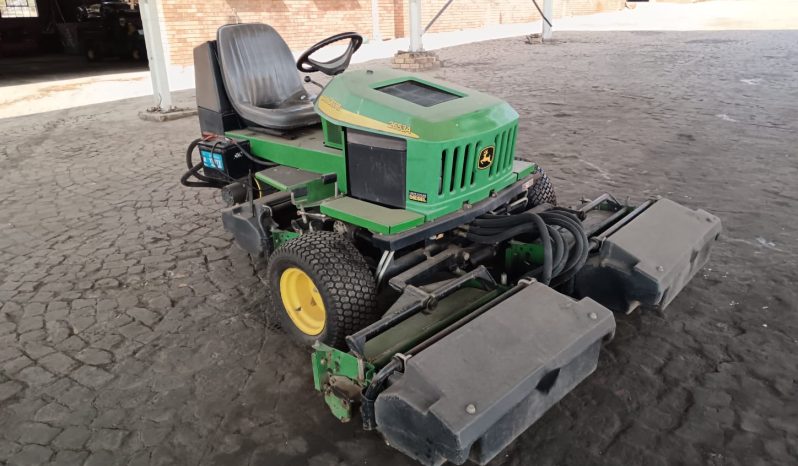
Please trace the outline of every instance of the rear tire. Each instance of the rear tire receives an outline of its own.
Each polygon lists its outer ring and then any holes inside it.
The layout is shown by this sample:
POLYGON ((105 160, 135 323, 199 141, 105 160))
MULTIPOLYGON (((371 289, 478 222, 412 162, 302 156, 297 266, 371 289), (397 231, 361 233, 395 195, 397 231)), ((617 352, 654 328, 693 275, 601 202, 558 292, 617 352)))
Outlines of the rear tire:
POLYGON ((527 200, 528 198, 527 208, 531 208, 544 203, 548 203, 552 205, 557 205, 556 195, 551 181, 542 168, 538 167, 536 173, 540 173, 541 177, 536 180, 535 184, 527 191, 527 200))
POLYGON ((85 53, 86 59, 90 62, 98 62, 103 60, 103 55, 102 51, 100 47, 97 43, 90 43, 86 45, 85 53))
POLYGON ((306 233, 285 243, 272 253, 269 259, 267 274, 274 307, 279 316, 282 327, 300 343, 310 345, 317 341, 339 349, 346 349, 345 337, 377 320, 375 280, 365 260, 353 244, 337 233, 324 231, 306 233), (323 316, 319 323, 319 315, 323 316))

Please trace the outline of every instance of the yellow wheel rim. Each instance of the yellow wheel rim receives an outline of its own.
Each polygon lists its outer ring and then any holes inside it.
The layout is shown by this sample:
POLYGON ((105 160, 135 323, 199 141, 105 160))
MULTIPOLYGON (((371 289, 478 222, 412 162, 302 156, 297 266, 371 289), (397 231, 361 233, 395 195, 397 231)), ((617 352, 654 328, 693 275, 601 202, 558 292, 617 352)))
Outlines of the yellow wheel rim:
POLYGON ((302 269, 291 267, 284 270, 280 277, 280 293, 284 307, 289 317, 297 328, 304 333, 311 336, 319 335, 325 327, 326 311, 322 298, 316 286, 310 277, 302 269))

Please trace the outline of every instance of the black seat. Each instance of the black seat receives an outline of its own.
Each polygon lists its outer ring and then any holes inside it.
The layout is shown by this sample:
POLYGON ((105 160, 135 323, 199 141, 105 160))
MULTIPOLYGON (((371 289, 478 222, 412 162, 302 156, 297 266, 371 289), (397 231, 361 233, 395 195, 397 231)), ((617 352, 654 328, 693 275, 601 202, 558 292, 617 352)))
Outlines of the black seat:
POLYGON ((225 88, 230 101, 239 115, 250 124, 277 130, 287 130, 316 124, 320 119, 313 109, 313 98, 305 89, 297 71, 292 53, 285 42, 275 29, 265 24, 230 24, 219 28, 217 34, 218 57, 225 88))

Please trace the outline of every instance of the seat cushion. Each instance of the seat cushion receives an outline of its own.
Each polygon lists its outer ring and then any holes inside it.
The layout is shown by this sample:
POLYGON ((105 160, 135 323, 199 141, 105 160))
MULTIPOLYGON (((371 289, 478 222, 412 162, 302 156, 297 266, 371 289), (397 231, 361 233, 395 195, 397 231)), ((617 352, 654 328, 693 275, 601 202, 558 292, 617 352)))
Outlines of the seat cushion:
POLYGON ((219 27, 217 34, 217 44, 221 71, 226 91, 233 107, 248 122, 255 125, 278 130, 285 130, 312 125, 319 122, 319 116, 314 112, 312 98, 304 88, 297 71, 292 53, 285 42, 275 29, 267 25, 254 23, 252 24, 232 24, 219 27))

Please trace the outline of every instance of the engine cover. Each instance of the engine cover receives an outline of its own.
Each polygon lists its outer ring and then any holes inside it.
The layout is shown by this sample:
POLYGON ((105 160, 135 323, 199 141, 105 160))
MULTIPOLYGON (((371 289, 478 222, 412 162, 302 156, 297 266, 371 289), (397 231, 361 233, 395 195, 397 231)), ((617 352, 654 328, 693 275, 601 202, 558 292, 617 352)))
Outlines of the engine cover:
POLYGON ((407 360, 403 374, 394 376, 389 387, 378 396, 375 405, 377 427, 389 444, 426 465, 440 465, 447 461, 461 465, 469 459, 483 465, 494 457, 596 368, 601 342, 613 334, 615 323, 612 312, 590 299, 576 301, 542 284, 534 282, 420 353, 407 360))

